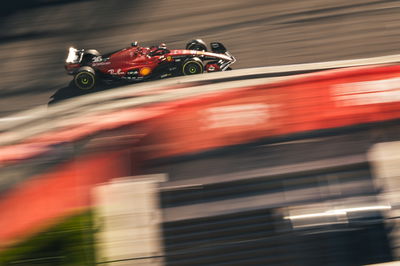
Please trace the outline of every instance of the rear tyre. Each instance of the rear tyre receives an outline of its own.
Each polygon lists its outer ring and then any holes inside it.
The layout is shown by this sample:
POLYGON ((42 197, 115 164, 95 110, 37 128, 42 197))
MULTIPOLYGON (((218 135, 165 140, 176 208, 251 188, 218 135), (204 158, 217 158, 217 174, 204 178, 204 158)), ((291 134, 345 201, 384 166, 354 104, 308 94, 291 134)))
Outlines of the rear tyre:
POLYGON ((93 49, 88 49, 90 50, 85 51, 83 56, 82 59, 81 65, 87 66, 85 65, 90 65, 95 57, 101 56, 101 55, 97 50, 93 49))
POLYGON ((207 51, 207 45, 200 39, 196 39, 191 41, 186 44, 186 49, 190 50, 207 51))
POLYGON ((88 90, 93 89, 96 83, 96 77, 95 72, 91 67, 85 66, 86 67, 81 67, 77 72, 74 77, 74 83, 78 89, 83 90, 88 90))
POLYGON ((84 56, 87 55, 93 56, 93 57, 97 56, 101 56, 100 52, 96 51, 98 50, 93 49, 89 49, 89 50, 84 51, 84 56))
POLYGON ((182 71, 184 75, 191 75, 200 74, 204 72, 204 68, 203 64, 201 60, 197 58, 192 58, 185 61, 182 68, 182 71))

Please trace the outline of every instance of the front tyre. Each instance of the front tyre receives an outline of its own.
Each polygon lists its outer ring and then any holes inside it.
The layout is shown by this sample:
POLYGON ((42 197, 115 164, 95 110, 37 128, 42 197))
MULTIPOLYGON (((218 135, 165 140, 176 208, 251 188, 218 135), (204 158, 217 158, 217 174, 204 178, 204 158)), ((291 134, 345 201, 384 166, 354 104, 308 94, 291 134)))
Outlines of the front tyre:
POLYGON ((197 58, 192 58, 185 61, 182 68, 182 71, 184 75, 191 75, 200 74, 204 72, 204 68, 203 64, 201 60, 197 58))
POLYGON ((95 71, 90 67, 83 67, 79 69, 74 77, 74 82, 77 88, 83 90, 89 90, 94 88, 96 81, 95 71))

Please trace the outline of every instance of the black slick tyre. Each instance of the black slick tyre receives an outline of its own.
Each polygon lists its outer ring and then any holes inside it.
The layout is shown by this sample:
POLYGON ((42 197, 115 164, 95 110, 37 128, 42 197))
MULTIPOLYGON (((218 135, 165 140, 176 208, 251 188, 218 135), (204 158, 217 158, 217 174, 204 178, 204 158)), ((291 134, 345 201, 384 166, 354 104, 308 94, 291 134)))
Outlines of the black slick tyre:
POLYGON ((99 51, 92 49, 88 49, 90 50, 85 51, 83 56, 82 59, 81 65, 86 66, 91 64, 93 59, 94 58, 102 55, 98 52, 99 51))
POLYGON ((186 44, 186 49, 190 50, 207 51, 207 47, 205 43, 200 39, 196 39, 191 41, 186 44))
POLYGON ((182 68, 183 75, 191 75, 200 74, 204 72, 204 67, 202 61, 198 58, 191 58, 189 59, 188 59, 183 63, 182 68))
POLYGON ((86 67, 81 67, 77 72, 74 77, 74 83, 77 88, 81 90, 89 90, 94 88, 96 83, 96 77, 95 72, 91 67, 85 66, 86 67))

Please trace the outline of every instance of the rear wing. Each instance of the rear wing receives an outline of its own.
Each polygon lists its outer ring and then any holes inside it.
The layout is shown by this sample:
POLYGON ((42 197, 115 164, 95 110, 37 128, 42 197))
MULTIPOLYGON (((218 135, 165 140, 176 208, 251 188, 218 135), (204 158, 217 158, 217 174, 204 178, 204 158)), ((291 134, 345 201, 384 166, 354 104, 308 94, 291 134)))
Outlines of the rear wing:
POLYGON ((74 48, 75 47, 70 47, 68 51, 68 55, 66 61, 64 61, 68 64, 77 64, 81 62, 83 55, 83 50, 79 50, 74 48))

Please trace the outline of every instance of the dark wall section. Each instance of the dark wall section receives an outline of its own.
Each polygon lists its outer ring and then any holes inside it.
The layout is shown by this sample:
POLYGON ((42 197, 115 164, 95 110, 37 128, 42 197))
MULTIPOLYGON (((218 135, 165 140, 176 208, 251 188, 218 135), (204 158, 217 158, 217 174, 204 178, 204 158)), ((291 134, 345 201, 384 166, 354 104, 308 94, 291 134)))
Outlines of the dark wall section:
POLYGON ((180 159, 161 162, 146 169, 148 173, 168 173, 170 181, 161 184, 161 201, 164 218, 164 240, 166 251, 166 260, 168 265, 360 265, 383 262, 392 260, 391 246, 388 237, 389 229, 380 211, 349 211, 344 215, 331 216, 296 220, 291 218, 296 211, 304 209, 304 213, 322 213, 340 209, 361 206, 374 206, 380 204, 377 195, 381 192, 375 186, 366 154, 373 143, 391 140, 398 140, 398 125, 383 126, 343 132, 338 134, 298 139, 287 142, 249 145, 230 149, 221 150, 203 157, 199 155, 180 159))

